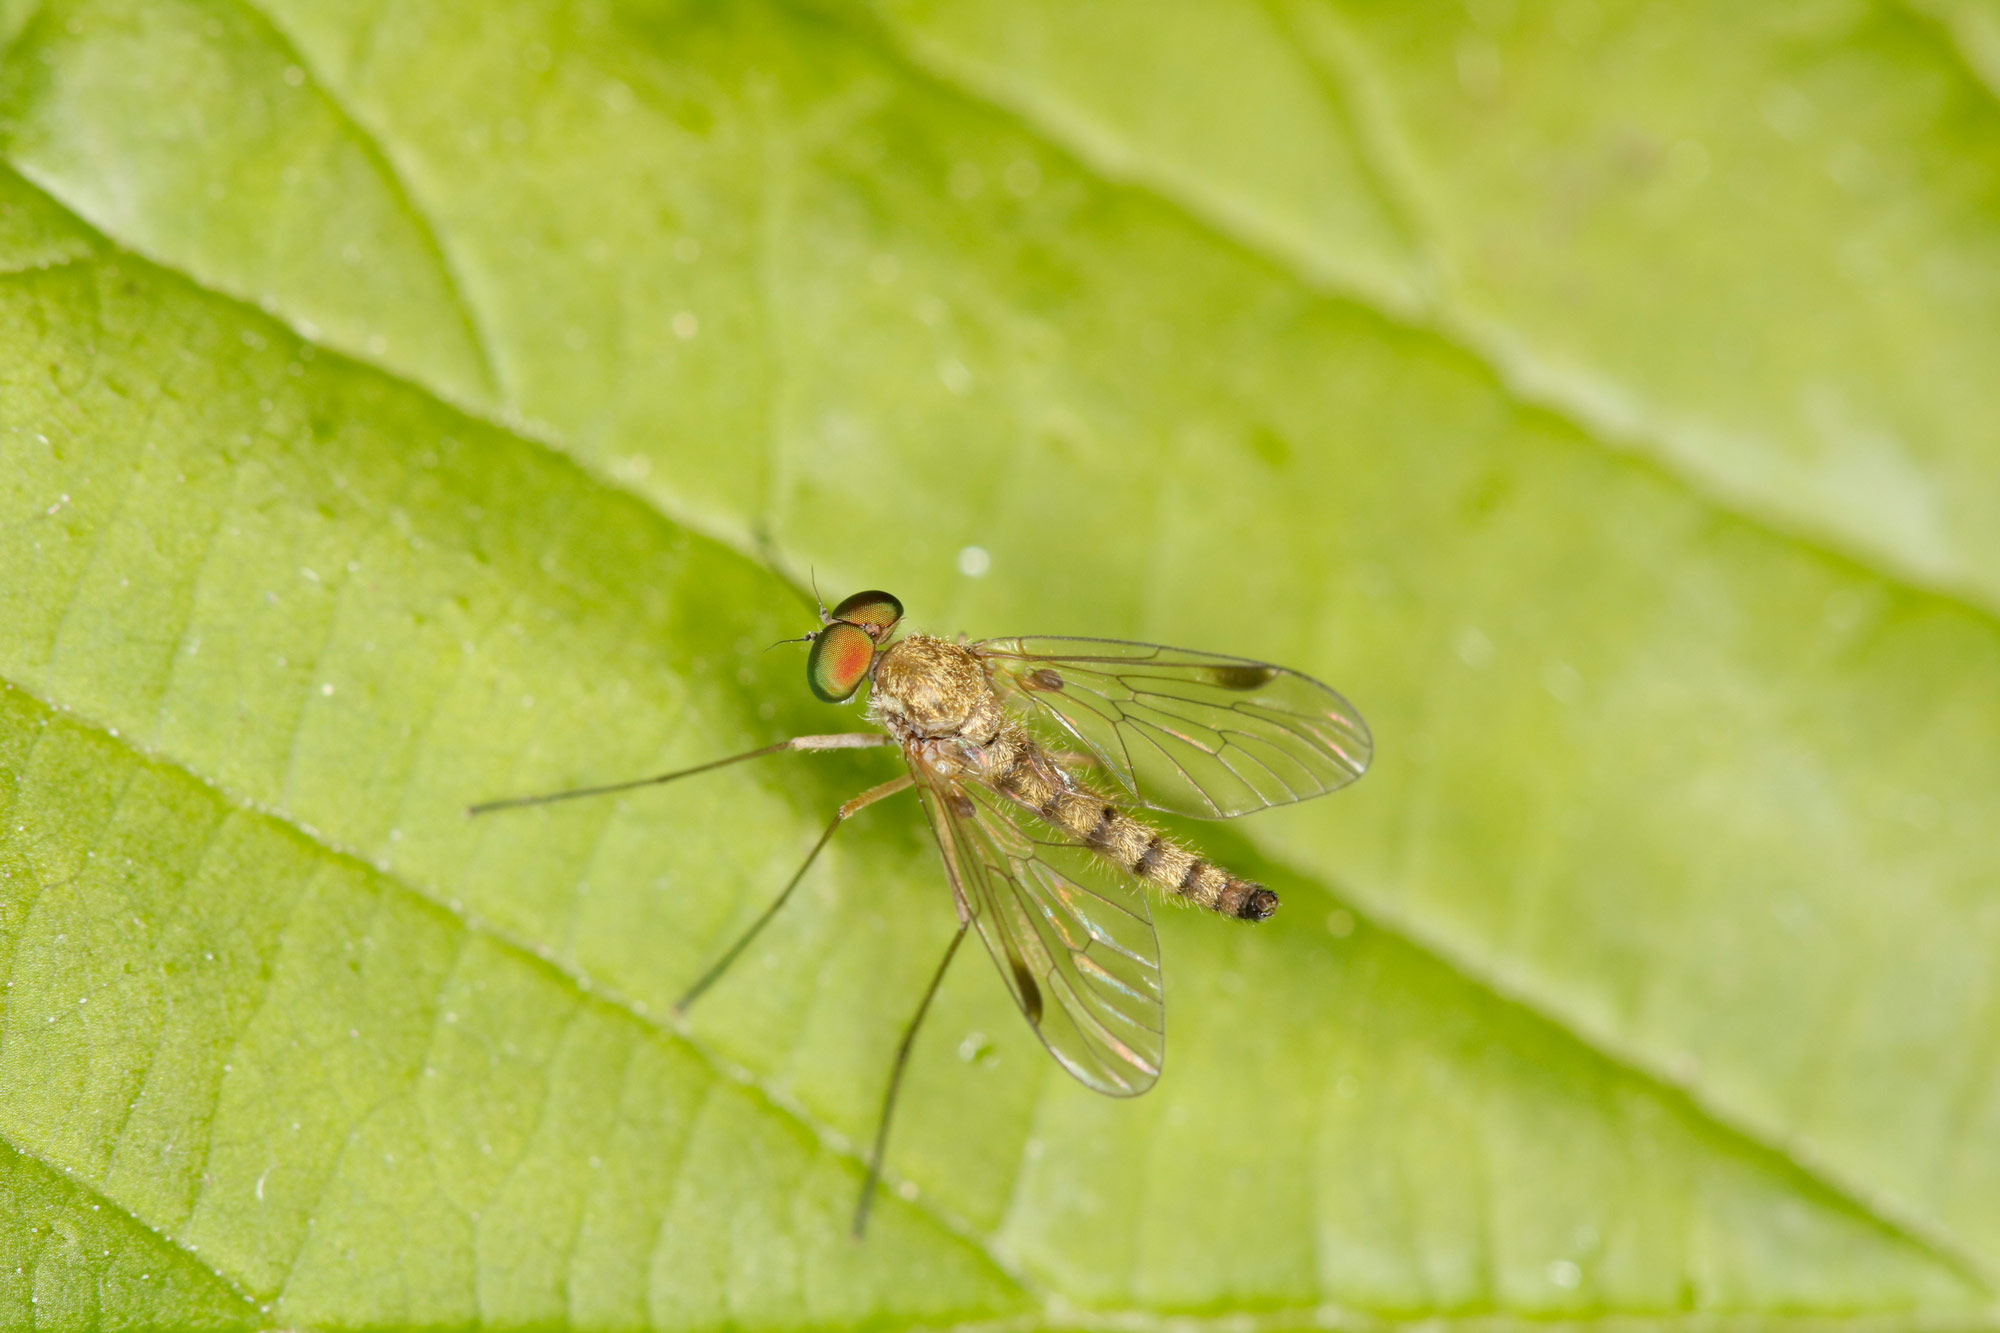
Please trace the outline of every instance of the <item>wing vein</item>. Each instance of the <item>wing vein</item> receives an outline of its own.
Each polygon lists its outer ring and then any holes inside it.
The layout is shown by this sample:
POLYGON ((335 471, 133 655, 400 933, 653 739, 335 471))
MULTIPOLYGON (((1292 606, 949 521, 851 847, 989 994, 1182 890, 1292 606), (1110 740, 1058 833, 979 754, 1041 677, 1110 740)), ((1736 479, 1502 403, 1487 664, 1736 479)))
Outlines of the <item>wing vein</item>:
POLYGON ((1003 699, 1035 725, 1053 726, 1077 743, 1144 806, 1204 818, 1225 818, 1321 795, 1349 784, 1365 772, 1373 747, 1365 724, 1345 698, 1315 680, 1280 667, 1234 657, 1110 640, 1017 637, 974 644, 1003 699))

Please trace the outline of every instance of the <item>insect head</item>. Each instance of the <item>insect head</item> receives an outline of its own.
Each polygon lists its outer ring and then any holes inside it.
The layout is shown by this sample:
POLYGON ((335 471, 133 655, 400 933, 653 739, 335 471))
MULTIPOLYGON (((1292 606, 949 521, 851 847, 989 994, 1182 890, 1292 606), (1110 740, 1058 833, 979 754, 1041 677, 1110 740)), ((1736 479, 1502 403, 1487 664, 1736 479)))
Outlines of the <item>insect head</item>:
POLYGON ((903 617, 903 606, 895 596, 878 590, 855 593, 839 603, 831 612, 820 610, 824 628, 813 636, 807 664, 807 681, 815 696, 826 702, 842 702, 852 696, 869 673, 877 651, 903 617))

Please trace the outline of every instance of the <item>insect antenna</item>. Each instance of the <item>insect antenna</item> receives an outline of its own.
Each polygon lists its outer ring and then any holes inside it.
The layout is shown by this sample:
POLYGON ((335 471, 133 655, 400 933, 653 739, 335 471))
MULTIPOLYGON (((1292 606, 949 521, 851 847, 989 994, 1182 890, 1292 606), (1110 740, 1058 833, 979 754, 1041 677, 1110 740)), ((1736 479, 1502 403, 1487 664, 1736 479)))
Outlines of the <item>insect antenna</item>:
POLYGON ((826 609, 822 595, 818 591, 816 581, 816 567, 809 565, 809 581, 813 591, 815 601, 823 621, 826 616, 826 609))
POLYGON ((853 1219, 851 1233, 858 1241, 863 1237, 873 1199, 878 1185, 892 1115, 901 1081, 915 1037, 954 957, 965 936, 968 922, 961 921, 923 996, 921 1001, 897 1048, 884 1097, 882 1110, 869 1159, 866 1176, 853 1219))

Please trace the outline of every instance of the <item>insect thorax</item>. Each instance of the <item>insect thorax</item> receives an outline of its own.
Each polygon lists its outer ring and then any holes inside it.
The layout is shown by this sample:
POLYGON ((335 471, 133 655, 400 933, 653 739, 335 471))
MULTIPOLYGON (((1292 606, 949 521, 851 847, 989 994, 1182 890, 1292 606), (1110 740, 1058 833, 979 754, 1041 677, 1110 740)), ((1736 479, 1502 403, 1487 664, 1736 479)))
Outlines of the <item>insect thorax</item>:
POLYGON ((870 696, 870 714, 902 743, 928 739, 959 738, 980 746, 991 742, 1002 729, 1006 717, 977 657, 964 645, 926 635, 911 635, 882 652, 873 667, 870 696))

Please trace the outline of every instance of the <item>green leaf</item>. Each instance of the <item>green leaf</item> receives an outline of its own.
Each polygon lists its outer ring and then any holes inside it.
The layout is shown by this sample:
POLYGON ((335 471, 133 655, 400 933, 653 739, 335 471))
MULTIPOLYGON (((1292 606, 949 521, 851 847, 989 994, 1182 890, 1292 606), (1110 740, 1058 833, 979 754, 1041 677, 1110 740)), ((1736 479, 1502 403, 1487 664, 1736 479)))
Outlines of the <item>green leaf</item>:
POLYGON ((535 1325, 577 1328, 1200 1322, 1249 1311, 1270 1328, 1437 1317, 1991 1327, 2000 1263, 2000 1104, 1993 1079, 2000 556, 1993 475, 1996 123, 1990 11, 1967 7, 1253 6, 343 4, 46 0, 0 14, 0 969, 0 1295, 9 1323, 78 1327, 535 1325), (1338 683, 1375 724, 1378 768, 1340 798, 1185 832, 1286 905, 1261 929, 1161 909, 1171 1055, 1158 1089, 1133 1103, 1092 1096, 1050 1063, 981 961, 958 966, 916 1046, 875 1227, 859 1247, 845 1233, 890 1053, 954 922, 934 850, 908 797, 845 830, 755 950, 682 1021, 672 1002, 780 887, 841 799, 897 771, 886 754, 776 758, 671 788, 468 821, 468 801, 652 772, 860 719, 813 702, 799 677, 807 570, 829 594, 886 585, 926 630, 1111 634, 1256 654, 1338 683))

